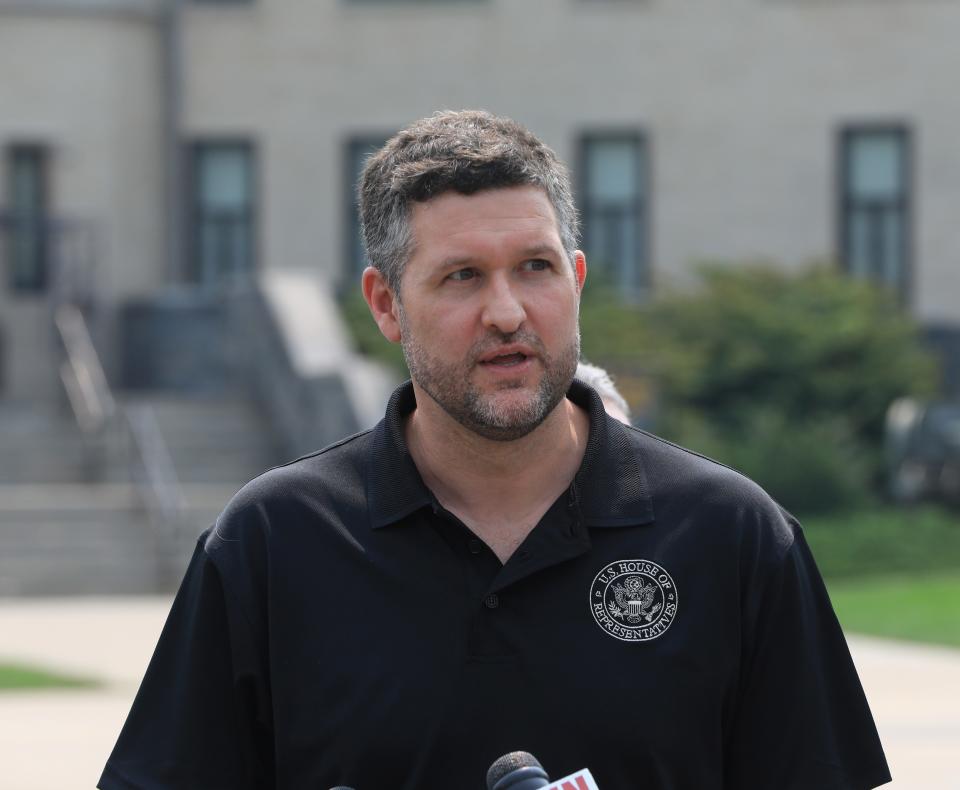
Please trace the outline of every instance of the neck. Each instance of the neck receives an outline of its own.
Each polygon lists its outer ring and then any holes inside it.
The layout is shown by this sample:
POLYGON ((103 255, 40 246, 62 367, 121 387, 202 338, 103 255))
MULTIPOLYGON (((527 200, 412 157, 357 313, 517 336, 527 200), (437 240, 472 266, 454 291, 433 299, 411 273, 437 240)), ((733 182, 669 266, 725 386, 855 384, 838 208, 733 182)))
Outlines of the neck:
POLYGON ((557 497, 568 487, 581 463, 589 432, 588 415, 567 399, 563 400, 534 431, 516 440, 497 441, 484 438, 465 428, 448 415, 422 390, 414 384, 418 406, 405 425, 406 440, 412 457, 426 484, 445 507, 458 515, 472 528, 494 527, 499 523, 524 523, 535 517, 534 524, 557 497))

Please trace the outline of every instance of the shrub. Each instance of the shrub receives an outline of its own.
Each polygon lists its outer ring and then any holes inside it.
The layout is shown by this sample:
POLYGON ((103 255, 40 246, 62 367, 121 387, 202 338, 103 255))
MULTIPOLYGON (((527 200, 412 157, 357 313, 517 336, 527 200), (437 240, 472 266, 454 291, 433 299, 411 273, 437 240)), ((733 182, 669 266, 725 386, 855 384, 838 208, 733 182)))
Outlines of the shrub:
POLYGON ((870 505, 870 479, 873 463, 862 444, 851 436, 846 422, 838 418, 793 422, 773 409, 759 410, 744 418, 741 428, 735 432, 713 428, 700 415, 674 419, 672 432, 678 442, 738 470, 759 484, 779 502, 793 512, 822 513, 870 505))
POLYGON ((409 375, 400 345, 392 343, 384 338, 374 320, 359 288, 355 288, 340 299, 341 315, 348 327, 357 350, 362 353, 384 363, 399 373, 402 377, 407 378, 409 375))
POLYGON ((856 438, 878 445, 881 440, 886 409, 896 397, 906 394, 926 394, 933 390, 935 368, 931 358, 921 347, 918 329, 887 291, 860 280, 846 278, 829 269, 816 266, 794 274, 770 267, 756 266, 702 268, 703 287, 694 293, 669 296, 652 307, 648 316, 654 360, 664 395, 672 402, 701 409, 729 427, 737 427, 757 407, 770 407, 787 417, 802 420, 840 418, 848 422, 856 438))
POLYGON ((869 483, 879 480, 882 469, 882 434, 886 408, 895 398, 905 394, 922 395, 933 391, 936 366, 921 344, 918 329, 887 291, 818 266, 793 273, 767 265, 701 267, 700 288, 668 294, 647 307, 616 304, 609 294, 585 298, 583 309, 584 351, 595 360, 629 376, 643 366, 656 383, 658 407, 656 430, 666 437, 730 464, 756 479, 788 508, 807 511, 856 504, 868 496, 869 483))

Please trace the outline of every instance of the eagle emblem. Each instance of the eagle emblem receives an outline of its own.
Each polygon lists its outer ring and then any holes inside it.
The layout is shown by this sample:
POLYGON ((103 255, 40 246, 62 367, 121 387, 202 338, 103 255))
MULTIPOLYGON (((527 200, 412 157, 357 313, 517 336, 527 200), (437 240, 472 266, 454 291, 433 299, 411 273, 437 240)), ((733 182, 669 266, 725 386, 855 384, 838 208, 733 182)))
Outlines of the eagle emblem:
POLYGON ((644 584, 643 578, 639 576, 626 577, 623 584, 613 584, 612 589, 614 600, 607 603, 607 608, 612 616, 619 618, 624 618, 631 623, 638 623, 642 621, 650 622, 662 608, 662 603, 654 603, 658 587, 653 584, 644 584))
POLYGON ((590 589, 590 610, 597 624, 609 635, 623 641, 646 642, 662 636, 674 621, 678 608, 678 592, 672 576, 658 563, 643 559, 616 560, 603 567, 596 575, 590 589))

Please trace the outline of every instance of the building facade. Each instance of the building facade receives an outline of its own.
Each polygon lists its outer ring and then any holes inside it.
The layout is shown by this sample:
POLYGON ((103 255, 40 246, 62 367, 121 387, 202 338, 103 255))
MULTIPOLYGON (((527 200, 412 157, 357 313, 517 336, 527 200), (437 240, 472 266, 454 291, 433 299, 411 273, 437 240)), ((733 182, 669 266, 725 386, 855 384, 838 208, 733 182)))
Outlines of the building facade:
POLYGON ((1 394, 21 398, 50 387, 45 306, 59 270, 71 267, 94 286, 106 318, 106 358, 121 356, 123 304, 172 289, 213 294, 226 282, 276 268, 312 269, 340 290, 351 287, 363 265, 353 198, 354 180, 366 153, 407 122, 441 108, 483 108, 518 119, 551 145, 573 167, 590 270, 635 299, 651 298, 666 285, 687 281, 692 264, 705 260, 772 260, 786 267, 824 260, 894 288, 904 305, 948 347, 960 329, 960 156, 960 109, 947 80, 960 70, 960 5, 941 0, 448 0, 0 0, 0 215, 4 282, 0 289, 1 394))

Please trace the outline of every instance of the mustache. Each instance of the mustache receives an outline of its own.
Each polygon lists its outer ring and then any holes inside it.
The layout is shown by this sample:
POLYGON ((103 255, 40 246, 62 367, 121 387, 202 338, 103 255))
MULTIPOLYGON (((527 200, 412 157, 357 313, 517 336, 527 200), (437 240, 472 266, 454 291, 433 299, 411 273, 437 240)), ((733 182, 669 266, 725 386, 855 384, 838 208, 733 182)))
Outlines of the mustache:
POLYGON ((468 356, 471 361, 475 361, 491 351, 501 346, 513 344, 528 346, 540 357, 545 357, 545 348, 542 341, 536 333, 523 329, 510 333, 503 333, 497 330, 493 330, 485 337, 475 342, 469 351, 468 356))

